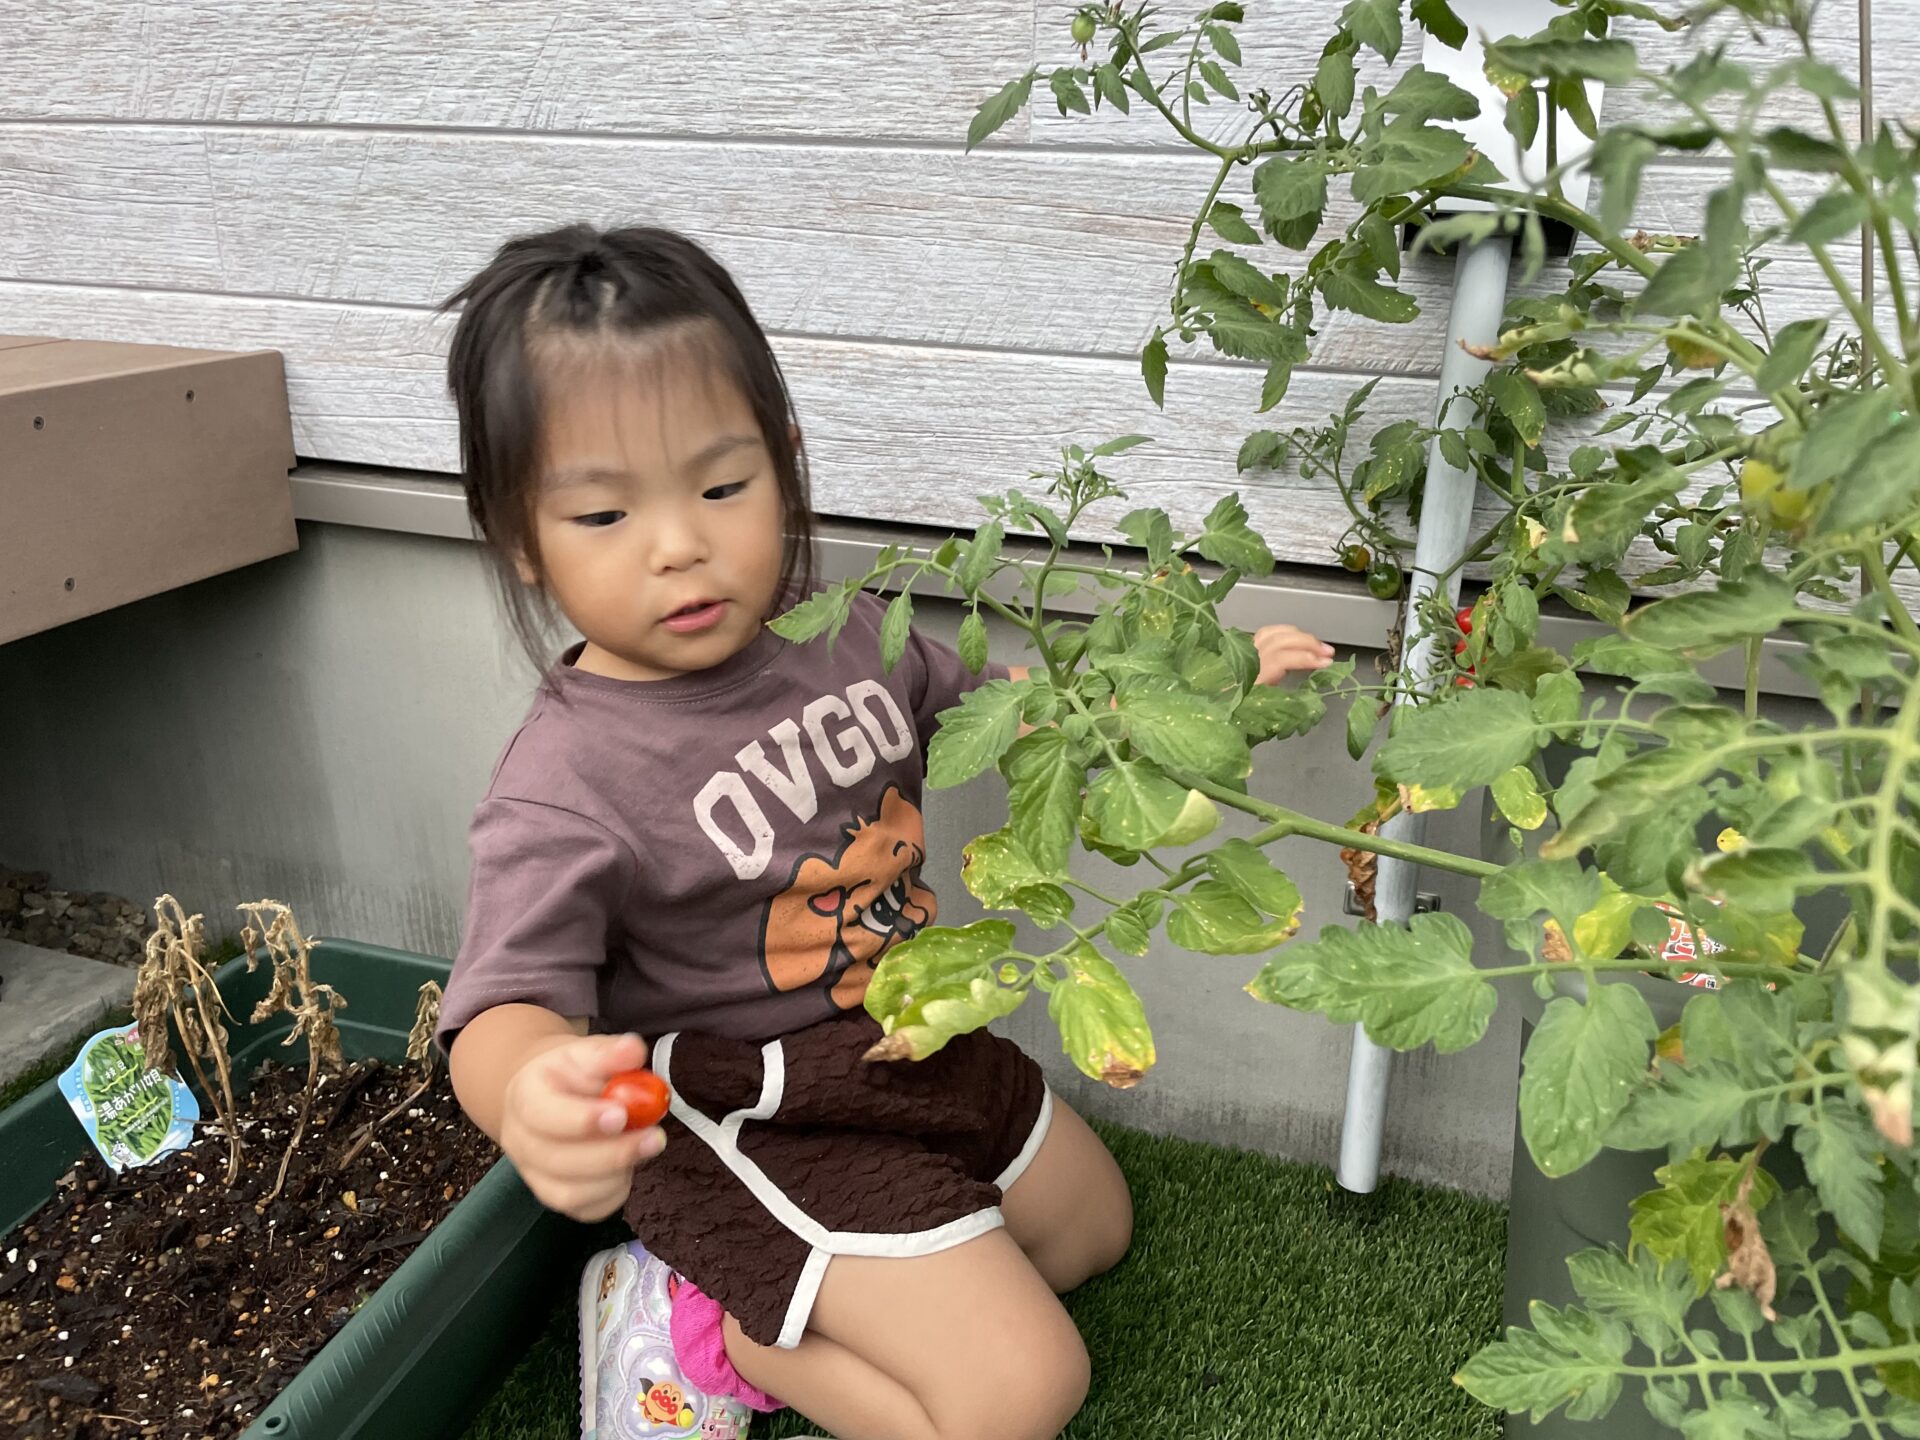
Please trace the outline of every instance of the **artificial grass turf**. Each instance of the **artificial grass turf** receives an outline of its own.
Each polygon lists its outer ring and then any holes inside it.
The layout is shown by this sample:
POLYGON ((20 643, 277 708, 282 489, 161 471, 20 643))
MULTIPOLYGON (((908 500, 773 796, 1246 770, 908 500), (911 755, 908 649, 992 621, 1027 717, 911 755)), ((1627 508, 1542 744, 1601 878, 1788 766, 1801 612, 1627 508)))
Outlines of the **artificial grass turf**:
MULTIPOLYGON (((1450 1379, 1462 1362, 1499 1329, 1506 1211, 1494 1202, 1393 1180, 1366 1198, 1342 1193, 1325 1169, 1097 1124, 1128 1178, 1137 1208, 1134 1245, 1124 1263, 1066 1299, 1094 1362, 1091 1395, 1063 1440, 1118 1440, 1122 1437, 1221 1440, 1481 1440, 1499 1435, 1499 1417, 1473 1403, 1450 1379)), ((570 1286, 546 1332, 469 1429, 466 1440, 535 1440, 577 1432, 577 1352, 570 1286)), ((781 1440, 817 1430, 791 1411, 755 1423, 754 1440, 781 1440)))

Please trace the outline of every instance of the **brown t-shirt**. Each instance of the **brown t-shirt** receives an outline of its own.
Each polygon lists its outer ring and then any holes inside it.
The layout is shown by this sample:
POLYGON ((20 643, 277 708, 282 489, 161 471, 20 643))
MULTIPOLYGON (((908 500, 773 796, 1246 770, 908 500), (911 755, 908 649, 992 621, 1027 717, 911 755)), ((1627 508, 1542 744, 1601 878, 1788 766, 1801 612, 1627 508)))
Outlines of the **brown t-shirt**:
POLYGON ((881 601, 861 593, 830 655, 823 641, 794 646, 768 631, 716 668, 656 683, 615 680, 574 669, 569 651, 505 750, 469 830, 472 865, 465 936, 447 988, 438 1033, 443 1045, 482 1010, 511 1001, 538 1004, 564 1016, 588 1016, 595 1031, 702 1031, 758 1042, 861 1005, 875 963, 888 948, 935 920, 937 900, 920 875, 926 847, 920 808, 927 746, 941 712, 1004 666, 974 677, 952 649, 915 633, 890 676, 880 666, 881 601))

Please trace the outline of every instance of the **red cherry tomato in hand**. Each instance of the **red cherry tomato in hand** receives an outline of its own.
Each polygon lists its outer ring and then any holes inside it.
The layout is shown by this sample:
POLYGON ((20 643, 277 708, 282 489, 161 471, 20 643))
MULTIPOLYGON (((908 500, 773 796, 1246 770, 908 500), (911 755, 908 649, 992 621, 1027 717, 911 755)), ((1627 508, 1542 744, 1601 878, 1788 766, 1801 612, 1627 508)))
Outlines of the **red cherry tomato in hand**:
POLYGON ((669 1109, 669 1086, 653 1072, 643 1069, 623 1072, 611 1077, 603 1088, 600 1097, 620 1105, 626 1110, 628 1131, 657 1125, 669 1109))

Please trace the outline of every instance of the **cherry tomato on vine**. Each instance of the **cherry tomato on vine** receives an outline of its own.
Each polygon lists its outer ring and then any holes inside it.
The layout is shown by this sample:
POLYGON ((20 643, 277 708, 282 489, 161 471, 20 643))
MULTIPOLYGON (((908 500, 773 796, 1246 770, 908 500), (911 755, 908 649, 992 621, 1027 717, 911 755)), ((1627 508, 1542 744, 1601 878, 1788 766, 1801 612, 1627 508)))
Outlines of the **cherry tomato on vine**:
POLYGON ((1740 494, 1747 513, 1758 516, 1774 529, 1791 530, 1805 520, 1815 501, 1829 486, 1823 485, 1812 490, 1790 488, 1785 485, 1787 472, 1757 457, 1749 457, 1743 463, 1740 473, 1740 494))
POLYGON ((1476 681, 1471 672, 1465 674, 1455 675, 1453 683, 1456 688, 1475 688, 1476 681))
POLYGON ((1473 630, 1472 618, 1474 607, 1469 604, 1456 610, 1454 618, 1458 629, 1464 634, 1471 634, 1473 630))
POLYGON ((1397 566, 1385 560, 1379 560, 1371 564, 1366 573, 1366 584, 1369 591, 1374 597, 1384 600, 1394 599, 1400 594, 1402 586, 1402 576, 1397 566))
POLYGON ((669 1107, 669 1086, 652 1071, 643 1069, 618 1073, 607 1080, 600 1097, 620 1105, 627 1111, 627 1130, 641 1129, 657 1124, 665 1115, 669 1107))
POLYGON ((1084 14, 1077 14, 1072 21, 1071 31, 1073 40, 1080 45, 1088 44, 1095 37, 1096 23, 1091 16, 1084 14))
POLYGON ((1464 654, 1468 648, 1469 642, 1467 639, 1463 638, 1457 641, 1453 649, 1453 653, 1457 656, 1464 654))
POLYGON ((1372 555, 1366 546, 1357 543, 1344 546, 1339 553, 1340 565, 1349 572, 1358 573, 1366 571, 1372 561, 1372 555))

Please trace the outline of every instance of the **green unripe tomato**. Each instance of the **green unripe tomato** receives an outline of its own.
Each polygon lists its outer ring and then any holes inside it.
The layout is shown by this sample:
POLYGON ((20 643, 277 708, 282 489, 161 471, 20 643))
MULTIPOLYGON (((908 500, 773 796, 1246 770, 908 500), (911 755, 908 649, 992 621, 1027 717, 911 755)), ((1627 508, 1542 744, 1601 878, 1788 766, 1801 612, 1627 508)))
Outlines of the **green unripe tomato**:
POLYGON ((1071 32, 1073 41, 1084 46, 1093 40, 1096 30, 1096 23, 1092 16, 1082 13, 1076 15, 1072 21, 1071 32))
POLYGON ((1723 358, 1717 350, 1690 339, 1668 336, 1665 343, 1669 352, 1683 369, 1712 369, 1723 363, 1723 358))
POLYGON ((1743 505, 1747 511, 1779 529, 1792 529, 1806 519, 1815 502, 1816 491, 1787 487, 1785 471, 1757 457, 1747 457, 1740 470, 1740 489, 1743 505))
POLYGON ((1339 560, 1343 568, 1352 573, 1364 572, 1372 562, 1372 554, 1365 545, 1354 543, 1343 546, 1339 553, 1339 560))
POLYGON ((1386 600, 1397 598, 1402 589, 1402 576, 1398 567, 1389 561, 1383 559, 1374 562, 1366 571, 1366 584, 1369 591, 1375 598, 1386 600))

